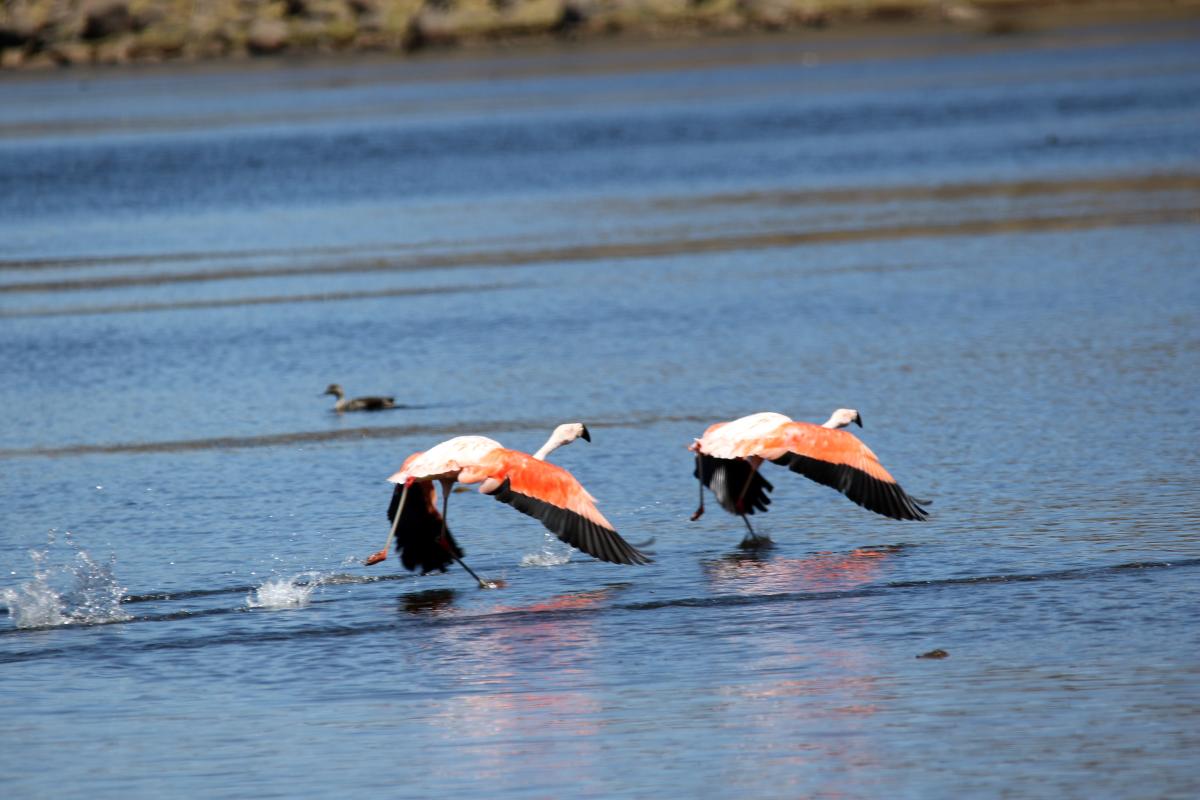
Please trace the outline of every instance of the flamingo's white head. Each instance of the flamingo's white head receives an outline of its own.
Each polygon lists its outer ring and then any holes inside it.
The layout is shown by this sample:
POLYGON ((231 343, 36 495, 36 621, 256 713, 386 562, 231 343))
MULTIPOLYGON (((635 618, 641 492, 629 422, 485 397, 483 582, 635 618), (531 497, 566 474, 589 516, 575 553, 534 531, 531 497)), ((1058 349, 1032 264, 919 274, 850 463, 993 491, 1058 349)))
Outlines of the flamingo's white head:
POLYGON ((584 424, 576 422, 562 424, 557 426, 547 441, 534 455, 536 459, 543 460, 554 450, 579 438, 590 442, 590 433, 584 424))
POLYGON ((852 423, 856 424, 862 427, 862 421, 858 411, 853 409, 839 408, 831 416, 823 425, 823 427, 836 429, 846 427, 852 423))
POLYGON ((566 423, 558 426, 552 434, 553 438, 561 440, 562 444, 566 444, 580 438, 590 442, 590 433, 583 423, 576 422, 572 423, 566 423))

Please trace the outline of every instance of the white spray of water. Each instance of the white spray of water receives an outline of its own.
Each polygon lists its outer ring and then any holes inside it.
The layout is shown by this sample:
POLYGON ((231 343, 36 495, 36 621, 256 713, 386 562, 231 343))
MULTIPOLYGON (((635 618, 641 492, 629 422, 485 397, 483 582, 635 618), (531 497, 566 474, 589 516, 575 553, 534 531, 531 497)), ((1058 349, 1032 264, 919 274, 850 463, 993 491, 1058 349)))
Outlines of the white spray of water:
MULTIPOLYGON (((45 627, 65 624, 69 621, 65 614, 65 604, 60 594, 49 584, 49 573, 35 569, 34 578, 14 589, 7 588, 0 591, 0 599, 7 607, 9 615, 17 628, 45 627)), ((32 554, 36 562, 45 553, 32 554)))
POLYGON ((72 564, 51 565, 48 551, 31 551, 30 556, 34 563, 33 578, 17 587, 0 590, 0 602, 6 606, 15 626, 21 628, 34 628, 73 624, 92 624, 125 620, 131 617, 120 607, 127 590, 117 582, 113 574, 113 558, 106 564, 97 563, 86 551, 77 550, 72 564))
POLYGON ((546 567, 555 566, 567 563, 570 559, 573 548, 569 545, 559 540, 550 533, 545 533, 543 547, 539 552, 526 554, 519 563, 521 567, 546 567))
POLYGON ((300 608, 307 605, 315 589, 323 583, 323 577, 318 572, 304 572, 291 577, 269 580, 247 595, 247 606, 251 608, 281 609, 300 608))

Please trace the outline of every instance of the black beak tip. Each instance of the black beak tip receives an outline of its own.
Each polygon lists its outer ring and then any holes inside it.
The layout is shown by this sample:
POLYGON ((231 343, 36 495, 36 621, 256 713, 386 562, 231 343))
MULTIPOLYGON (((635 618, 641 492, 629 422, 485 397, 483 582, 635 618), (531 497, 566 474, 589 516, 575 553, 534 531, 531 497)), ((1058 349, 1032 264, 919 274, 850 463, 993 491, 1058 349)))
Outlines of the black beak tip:
POLYGON ((586 441, 590 442, 591 440, 590 433, 585 424, 582 428, 582 432, 581 437, 586 441))
POLYGON ((863 427, 862 418, 861 420, 861 415, 856 415, 854 421, 860 428, 863 427))

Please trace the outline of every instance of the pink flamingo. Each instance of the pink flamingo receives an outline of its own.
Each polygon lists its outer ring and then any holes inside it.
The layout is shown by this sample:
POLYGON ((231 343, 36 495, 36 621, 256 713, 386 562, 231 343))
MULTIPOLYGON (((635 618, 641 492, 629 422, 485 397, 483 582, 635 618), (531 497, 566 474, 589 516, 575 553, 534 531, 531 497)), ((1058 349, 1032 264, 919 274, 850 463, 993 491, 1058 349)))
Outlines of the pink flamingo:
POLYGON ((749 531, 741 546, 752 547, 769 544, 769 538, 755 534, 747 516, 767 509, 773 485, 758 472, 763 461, 768 460, 837 490, 859 505, 878 514, 900 520, 925 520, 929 513, 921 506, 929 501, 915 500, 903 490, 870 449, 852 434, 841 429, 852 423, 862 426, 861 416, 854 409, 839 409, 822 425, 795 421, 781 414, 766 412, 712 425, 688 448, 696 453, 695 476, 700 482, 700 506, 690 519, 697 520, 704 512, 704 486, 708 487, 726 511, 741 516, 749 531))
POLYGON ((483 580, 462 561, 462 552, 447 529, 446 518, 449 493, 456 482, 467 484, 481 483, 479 492, 490 495, 539 520, 561 540, 600 560, 622 564, 646 564, 652 559, 625 541, 597 508, 594 499, 568 471, 544 460, 553 450, 578 438, 591 439, 585 426, 577 422, 559 426, 535 455, 508 449, 491 439, 479 436, 456 437, 439 444, 428 451, 413 453, 388 480, 397 485, 387 514, 393 524, 384 548, 366 559, 367 566, 386 559, 393 537, 403 565, 409 569, 444 570, 451 560, 456 561, 486 589, 496 585, 483 580), (442 512, 437 513, 433 480, 442 485, 442 512), (407 495, 415 486, 420 495, 416 503, 407 503, 407 495))

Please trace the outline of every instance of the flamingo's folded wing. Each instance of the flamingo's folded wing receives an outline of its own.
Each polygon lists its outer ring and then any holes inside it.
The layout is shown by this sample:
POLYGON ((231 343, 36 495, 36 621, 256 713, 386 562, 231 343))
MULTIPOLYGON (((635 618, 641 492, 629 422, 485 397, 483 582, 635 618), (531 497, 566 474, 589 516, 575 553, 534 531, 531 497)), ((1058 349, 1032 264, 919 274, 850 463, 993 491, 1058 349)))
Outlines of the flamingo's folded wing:
MULTIPOLYGON (((412 484, 396 533, 396 551, 404 567, 411 571, 420 570, 422 575, 437 570, 444 572, 455 557, 461 558, 464 554, 447 528, 444 543, 440 539, 442 528, 442 515, 437 511, 435 489, 431 482, 412 484)), ((404 485, 396 484, 387 513, 389 522, 394 521, 404 485)))
POLYGON ((773 462, 843 493, 855 503, 873 512, 898 520, 925 520, 929 515, 920 503, 905 492, 869 448, 849 432, 838 429, 828 429, 807 423, 795 422, 789 424, 786 452, 773 462))
POLYGON ((697 463, 693 475, 712 491, 721 507, 730 513, 751 515, 759 511, 765 512, 771 501, 768 493, 775 487, 757 470, 752 471, 750 462, 742 458, 730 459, 720 458, 697 452, 697 463), (737 500, 742 491, 745 486, 745 493, 742 497, 743 513, 737 510, 737 500))
POLYGON ((506 451, 504 460, 503 477, 500 484, 486 493, 539 521, 562 541, 600 560, 621 564, 644 564, 652 561, 649 557, 625 541, 597 509, 592 498, 571 474, 562 468, 517 451, 506 451))

